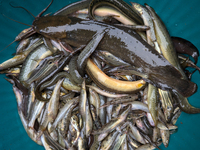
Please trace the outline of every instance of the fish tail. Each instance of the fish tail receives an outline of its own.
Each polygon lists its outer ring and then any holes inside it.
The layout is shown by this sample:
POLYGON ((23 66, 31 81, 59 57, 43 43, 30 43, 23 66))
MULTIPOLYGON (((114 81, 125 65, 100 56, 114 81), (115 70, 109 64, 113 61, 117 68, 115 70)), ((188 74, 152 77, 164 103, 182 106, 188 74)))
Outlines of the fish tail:
POLYGON ((175 90, 183 96, 186 97, 188 97, 194 94, 197 90, 197 85, 194 83, 188 80, 180 79, 176 82, 176 87, 174 87, 174 91, 175 90))
POLYGON ((164 76, 162 76, 162 77, 157 74, 158 75, 151 74, 149 78, 150 79, 150 83, 159 88, 163 90, 170 90, 175 91, 179 93, 184 97, 188 97, 192 95, 196 92, 197 88, 197 85, 194 83, 188 80, 182 79, 178 77, 174 76, 168 76, 170 75, 164 76))
POLYGON ((179 106, 182 111, 186 113, 193 114, 200 113, 200 108, 197 108, 191 105, 190 104, 187 99, 188 98, 183 97, 183 96, 176 92, 174 92, 174 95, 175 99, 179 106))

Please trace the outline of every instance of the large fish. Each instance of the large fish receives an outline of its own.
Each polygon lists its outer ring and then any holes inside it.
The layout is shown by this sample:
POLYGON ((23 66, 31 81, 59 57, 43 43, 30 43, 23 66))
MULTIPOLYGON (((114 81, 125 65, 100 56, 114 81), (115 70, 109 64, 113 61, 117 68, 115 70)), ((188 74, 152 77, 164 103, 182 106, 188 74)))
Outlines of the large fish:
POLYGON ((145 80, 159 88, 166 90, 174 90, 180 93, 185 97, 191 96, 196 90, 197 86, 193 82, 181 79, 181 75, 177 69, 173 66, 160 54, 151 46, 146 42, 134 31, 128 28, 124 27, 120 27, 99 22, 91 20, 84 20, 76 18, 68 18, 64 16, 47 16, 45 17, 36 18, 33 23, 33 27, 34 31, 48 38, 61 40, 64 38, 71 46, 79 47, 87 44, 96 33, 101 33, 104 31, 106 32, 103 39, 102 39, 97 48, 98 49, 109 51, 109 52, 135 67, 135 70, 148 76, 145 80))

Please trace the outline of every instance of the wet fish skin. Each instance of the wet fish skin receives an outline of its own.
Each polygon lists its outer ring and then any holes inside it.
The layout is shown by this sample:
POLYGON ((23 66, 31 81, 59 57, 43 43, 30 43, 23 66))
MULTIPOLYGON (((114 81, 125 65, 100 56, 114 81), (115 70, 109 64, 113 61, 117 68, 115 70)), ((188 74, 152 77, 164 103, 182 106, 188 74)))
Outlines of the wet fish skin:
POLYGON ((127 94, 116 94, 110 93, 100 89, 100 88, 94 86, 88 85, 86 86, 94 90, 98 93, 104 96, 110 97, 113 98, 118 97, 127 96, 127 94))
MULTIPOLYGON (((107 122, 111 120, 112 116, 111 117, 113 106, 114 105, 109 105, 111 106, 106 107, 107 116, 108 120, 107 122)), ((108 102, 112 100, 113 98, 106 97, 108 98, 106 99, 107 101, 108 102)))
POLYGON ((174 113, 176 114, 173 114, 173 116, 171 120, 171 122, 174 126, 175 125, 178 119, 181 114, 182 111, 181 111, 179 107, 177 112, 174 113))
POLYGON ((169 142, 170 134, 169 130, 160 130, 161 137, 164 145, 166 147, 168 147, 169 142))
POLYGON ((129 125, 131 132, 135 139, 139 142, 143 144, 147 144, 146 143, 143 137, 137 128, 138 127, 135 127, 130 121, 129 125))
MULTIPOLYGON (((74 107, 78 104, 79 100, 79 96, 77 97, 76 97, 72 99, 61 108, 54 122, 53 123, 51 131, 52 130, 57 126, 57 125, 60 120, 64 117, 65 121, 66 120, 65 124, 66 122, 66 125, 69 125, 69 119, 71 115, 71 113, 74 107)), ((66 126, 66 130, 68 130, 68 126, 66 126)))
POLYGON ((35 99, 35 91, 34 93, 35 88, 35 84, 33 82, 30 86, 29 91, 29 95, 27 104, 27 108, 26 112, 27 110, 26 114, 28 115, 27 118, 29 118, 31 113, 31 109, 34 103, 35 99))
POLYGON ((71 118, 70 123, 71 121, 72 126, 76 129, 77 133, 76 138, 72 141, 72 145, 75 145, 77 142, 80 135, 80 131, 79 126, 77 120, 78 119, 76 115, 73 115, 71 118), (77 118, 77 119, 76 120, 76 118, 77 118))
POLYGON ((106 124, 100 129, 92 132, 92 134, 95 134, 93 135, 104 133, 113 131, 116 127, 123 123, 123 122, 126 118, 128 114, 128 113, 130 110, 131 106, 127 106, 129 107, 117 118, 119 119, 113 120, 112 120, 108 123, 106 124))
POLYGON ((121 150, 129 150, 128 144, 127 135, 126 136, 121 146, 121 150))
POLYGON ((128 134, 128 140, 130 144, 131 145, 135 148, 137 148, 142 145, 134 139, 128 134))
POLYGON ((153 142, 157 142, 160 137, 160 132, 159 128, 155 127, 153 130, 153 134, 152 138, 153 142))
MULTIPOLYGON (((100 117, 99 115, 101 122, 101 123, 103 126, 106 122, 106 117, 107 113, 106 115, 106 109, 105 108, 101 108, 100 111, 100 117)), ((106 97, 101 95, 99 95, 100 101, 100 106, 101 106, 106 103, 106 97)))
POLYGON ((86 137, 87 139, 90 135, 93 129, 93 123, 92 116, 90 111, 89 104, 88 100, 87 99, 86 106, 86 137))
POLYGON ((154 122, 155 126, 157 125, 158 117, 157 118, 158 114, 157 112, 158 106, 158 95, 157 97, 158 92, 156 87, 150 84, 148 86, 148 90, 147 99, 149 111, 151 115, 154 122))
POLYGON ((118 118, 117 117, 122 107, 122 106, 123 105, 120 104, 116 105, 113 107, 111 116, 114 118, 118 118))
POLYGON ((48 118, 49 122, 53 122, 56 118, 58 111, 59 107, 58 109, 59 104, 59 100, 60 90, 62 83, 64 79, 60 79, 57 83, 54 89, 51 97, 49 101, 48 110, 48 118))
POLYGON ((85 69, 87 61, 90 56, 96 49, 98 45, 104 36, 104 35, 106 31, 106 30, 100 33, 97 33, 93 36, 91 41, 87 44, 83 50, 82 50, 77 59, 77 64, 78 72, 82 75, 80 76, 84 76, 85 69))
POLYGON ((28 128, 32 128, 33 129, 34 128, 35 120, 37 119, 41 112, 45 104, 46 103, 37 100, 35 103, 35 105, 33 107, 32 111, 31 111, 28 125, 28 128))
POLYGON ((119 134, 115 141, 115 142, 111 149, 113 149, 116 150, 114 149, 118 150, 121 146, 126 137, 127 134, 125 133, 121 134, 119 134))
POLYGON ((149 130, 148 129, 141 119, 142 118, 138 118, 136 121, 136 125, 139 129, 140 127, 140 130, 146 134, 149 134, 149 130))
POLYGON ((94 140, 90 148, 88 149, 91 150, 97 150, 99 148, 100 144, 98 140, 98 135, 95 135, 94 138, 94 140))
POLYGON ((153 21, 147 9, 148 8, 146 8, 143 6, 137 3, 135 3, 131 2, 132 6, 137 12, 141 17, 143 19, 144 25, 150 26, 149 27, 150 29, 146 31, 147 41, 150 45, 154 47, 154 42, 156 42, 156 39, 154 30, 153 21))
MULTIPOLYGON (((152 8, 150 6, 146 5, 147 9, 149 10, 151 14, 155 25, 156 31, 156 36, 161 49, 164 56, 168 61, 178 69, 181 74, 183 79, 187 80, 187 78, 181 67, 179 63, 178 58, 174 49, 174 46, 172 42, 168 32, 165 26, 162 21, 152 8)), ((190 105, 185 95, 184 97, 182 93, 181 95, 180 92, 174 91, 175 95, 176 95, 176 99, 179 103, 179 105, 182 110, 183 111, 187 113, 192 113, 192 114, 200 112, 200 109, 198 108, 196 108, 190 105)))
POLYGON ((138 101, 135 101, 131 103, 132 107, 130 108, 133 110, 141 110, 146 112, 149 113, 149 110, 147 105, 143 103, 138 101))
POLYGON ((90 105, 90 109, 92 117, 94 124, 98 130, 99 129, 103 126, 102 125, 100 119, 97 115, 95 107, 91 104, 90 105))
POLYGON ((121 104, 130 102, 130 103, 137 99, 138 99, 138 95, 128 95, 130 96, 126 96, 119 98, 114 98, 110 101, 106 103, 103 105, 102 104, 100 108, 103 108, 107 106, 112 105, 121 104))
POLYGON ((83 126, 81 130, 82 130, 85 135, 85 129, 86 131, 85 127, 86 129, 86 109, 87 97, 85 83, 85 79, 82 84, 81 93, 80 93, 79 108, 79 112, 82 118, 83 122, 83 126))
POLYGON ((199 52, 197 48, 189 41, 188 41, 185 39, 178 37, 171 37, 172 41, 177 52, 180 53, 187 54, 193 57, 195 61, 194 63, 196 64, 198 60, 199 52))
POLYGON ((102 141, 101 145, 100 150, 108 150, 111 146, 112 144, 119 134, 119 132, 118 132, 114 130, 115 131, 113 131, 102 141))
POLYGON ((89 96, 90 100, 89 98, 90 102, 90 104, 91 104, 95 107, 97 116, 99 117, 100 115, 100 108, 99 110, 100 106, 100 100, 99 96, 96 91, 92 90, 94 89, 89 88, 90 98, 89 96))
POLYGON ((143 145, 139 147, 136 149, 134 150, 152 150, 156 148, 152 145, 150 144, 146 144, 144 145, 143 145))
POLYGON ((172 95, 170 91, 163 91, 159 90, 159 93, 161 98, 162 106, 164 113, 166 121, 169 122, 171 119, 173 111, 174 110, 172 102, 173 100, 172 95))

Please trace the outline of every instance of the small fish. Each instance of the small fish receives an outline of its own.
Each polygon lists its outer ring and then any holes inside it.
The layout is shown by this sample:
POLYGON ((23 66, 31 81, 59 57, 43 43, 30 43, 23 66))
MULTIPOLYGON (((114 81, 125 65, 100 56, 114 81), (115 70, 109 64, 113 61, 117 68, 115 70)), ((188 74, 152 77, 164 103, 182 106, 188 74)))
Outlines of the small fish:
POLYGON ((77 143, 78 139, 80 136, 80 129, 76 118, 78 117, 75 115, 73 115, 70 120, 71 123, 74 128, 76 129, 77 133, 76 137, 72 142, 73 146, 74 145, 77 143))
POLYGON ((149 130, 148 129, 144 123, 141 118, 138 118, 136 121, 136 125, 140 130, 146 134, 149 134, 149 130))
POLYGON ((160 97, 162 104, 162 106, 164 113, 166 121, 169 122, 171 119, 173 111, 174 110, 172 102, 173 100, 172 95, 170 91, 163 91, 159 90, 160 97))
POLYGON ((98 50, 94 52, 94 54, 97 58, 98 57, 105 62, 107 62, 105 63, 113 66, 127 66, 131 65, 118 58, 112 54, 107 51, 98 50))
POLYGON ((141 135, 152 145, 158 149, 161 150, 158 146, 157 143, 155 143, 153 142, 151 137, 149 137, 151 136, 144 133, 141 131, 140 130, 141 135))
POLYGON ((106 138, 109 133, 103 133, 98 136, 98 141, 100 142, 106 138))
POLYGON ((116 105, 115 105, 112 110, 112 114, 111 114, 113 118, 117 118, 118 115, 122 107, 122 105, 120 104, 116 105))
MULTIPOLYGON (((107 117, 107 122, 106 120, 107 124, 111 119, 112 118, 111 114, 112 114, 113 105, 109 105, 111 106, 106 107, 107 117)), ((114 98, 107 97, 106 101, 108 102, 112 100, 114 98)))
POLYGON ((166 147, 168 147, 169 142, 170 134, 169 130, 160 130, 161 137, 164 145, 166 147))
POLYGON ((137 127, 136 127, 130 122, 129 121, 129 126, 132 134, 134 138, 135 139, 139 142, 143 144, 147 144, 146 143, 143 137, 139 131, 138 131, 137 127))
POLYGON ((54 145, 52 146, 56 148, 54 149, 59 149, 66 150, 66 149, 57 143, 56 140, 55 140, 49 135, 47 131, 44 131, 44 135, 47 140, 52 144, 50 145, 54 145))
POLYGON ((97 129, 100 129, 102 126, 99 116, 97 116, 96 110, 94 106, 91 104, 90 105, 90 109, 92 117, 92 118, 97 129))
POLYGON ((111 147, 111 149, 116 150, 118 150, 121 146, 126 137, 126 135, 128 134, 124 133, 121 135, 119 134, 115 141, 114 145, 111 147))
POLYGON ((121 150, 129 150, 128 145, 127 134, 121 146, 121 150))
POLYGON ((44 59, 46 60, 40 62, 37 67, 28 74, 29 77, 28 80, 24 81, 28 84, 31 84, 33 82, 42 79, 40 78, 45 78, 43 77, 47 75, 45 74, 49 74, 49 72, 53 66, 57 66, 58 60, 61 58, 56 58, 56 56, 55 55, 52 59, 52 57, 44 59))
POLYGON ((81 75, 82 77, 84 74, 87 61, 90 56, 96 49, 98 45, 104 36, 104 35, 106 31, 106 30, 100 33, 97 32, 92 38, 92 39, 85 47, 81 52, 78 57, 77 60, 77 65, 78 71, 81 75))
POLYGON ((131 106, 132 104, 131 110, 141 110, 146 112, 149 113, 149 110, 147 105, 139 101, 133 101, 135 102, 131 102, 131 106))
POLYGON ((41 136, 41 141, 45 149, 48 150, 52 149, 52 147, 48 142, 44 135, 41 136))
POLYGON ((58 111, 59 102, 60 88, 64 79, 60 79, 57 83, 54 89, 51 97, 49 101, 48 110, 48 114, 47 112, 49 122, 53 122, 56 118, 58 111))
POLYGON ((153 135, 152 138, 153 142, 157 142, 160 137, 160 132, 159 128, 155 127, 154 127, 153 131, 153 135))
POLYGON ((85 85, 88 87, 94 90, 98 93, 104 96, 105 96, 113 98, 118 97, 127 96, 127 94, 114 94, 104 91, 97 87, 90 85, 85 85))
POLYGON ((87 99, 86 106, 86 115, 85 113, 86 117, 86 137, 87 139, 90 135, 93 129, 93 122, 91 113, 88 100, 87 99))
MULTIPOLYGON (((60 109, 58 114, 54 122, 53 123, 52 127, 51 131, 52 130, 56 127, 58 123, 61 119, 65 118, 66 122, 67 120, 66 125, 70 122, 68 122, 71 115, 71 113, 74 107, 78 104, 79 100, 79 96, 77 97, 76 97, 72 99, 67 103, 60 109)), ((68 129, 68 126, 67 127, 68 129)))
POLYGON ((35 103, 31 112, 30 115, 29 119, 28 128, 32 128, 33 129, 34 128, 35 120, 37 119, 41 112, 45 104, 45 102, 42 102, 37 100, 36 102, 35 100, 35 103))
POLYGON ((78 55, 74 55, 76 56, 72 57, 70 61, 68 67, 69 65, 69 72, 71 76, 71 77, 76 84, 82 84, 83 80, 83 79, 79 72, 77 67, 77 63, 78 55))
POLYGON ((166 126, 160 122, 158 122, 157 127, 161 130, 174 130, 178 128, 177 126, 171 124, 167 124, 167 126, 166 126))
POLYGON ((16 96, 18 108, 18 113, 20 117, 22 124, 29 137, 35 142, 40 145, 42 145, 42 144, 41 140, 37 138, 37 133, 34 128, 28 128, 28 121, 25 117, 22 111, 21 107, 22 101, 23 103, 23 98, 22 94, 16 86, 13 86, 13 90, 16 96))
POLYGON ((39 128, 41 132, 38 134, 38 136, 39 138, 41 134, 42 135, 44 130, 45 130, 49 122, 48 117, 48 104, 50 103, 48 103, 44 106, 46 107, 42 110, 44 110, 42 118, 40 124, 40 128, 39 128))
POLYGON ((106 124, 100 129, 92 132, 92 134, 97 135, 95 134, 100 134, 113 131, 116 127, 123 123, 123 122, 126 118, 128 114, 128 113, 130 110, 131 106, 127 106, 129 107, 117 118, 119 119, 112 120, 108 123, 106 124))
POLYGON ((64 139, 61 133, 61 129, 62 123, 60 121, 57 127, 58 137, 58 143, 63 147, 65 147, 65 144, 64 139))
POLYGON ((111 132, 102 142, 100 148, 100 150, 109 150, 109 149, 112 145, 114 141, 120 133, 114 130, 114 131, 111 132))
POLYGON ((30 44, 31 40, 32 41, 31 37, 21 40, 17 47, 16 52, 16 54, 22 53, 30 44))
POLYGON ((153 145, 149 144, 146 144, 142 145, 136 149, 134 150, 151 150, 156 149, 153 145))
MULTIPOLYGON (((101 109, 100 110, 100 116, 99 117, 101 121, 101 123, 103 126, 106 122, 106 117, 107 113, 106 115, 106 110, 107 109, 103 108, 101 109)), ((101 95, 99 95, 100 101, 100 106, 104 105, 106 101, 106 97, 101 95)))
MULTIPOLYGON (((128 140, 130 144, 131 145, 135 148, 139 148, 137 147, 141 146, 141 144, 131 137, 129 133, 128 136, 128 140)), ((134 136, 134 138, 135 138, 135 137, 134 136)))
POLYGON ((153 21, 147 9, 148 8, 146 8, 143 6, 137 3, 135 3, 131 2, 132 6, 137 12, 141 17, 143 19, 144 25, 149 26, 150 28, 150 29, 146 31, 147 41, 150 45, 154 47, 154 42, 156 42, 156 38, 155 34, 153 21))
POLYGON ((92 90, 94 89, 89 88, 89 95, 90 93, 89 98, 90 104, 91 104, 95 107, 97 116, 99 117, 100 115, 100 108, 99 110, 100 106, 100 100, 99 96, 96 91, 92 90))
POLYGON ((178 119, 181 114, 181 111, 179 107, 176 108, 178 109, 175 113, 175 109, 174 111, 173 118, 172 116, 171 122, 174 126, 175 125, 178 119))
POLYGON ((157 91, 158 92, 156 87, 150 84, 148 86, 148 90, 147 99, 149 111, 151 115, 154 122, 155 126, 157 125, 157 121, 158 121, 157 117, 158 101, 158 97, 157 93, 158 95, 157 91))
POLYGON ((100 109, 101 109, 110 105, 113 105, 127 103, 132 102, 138 98, 138 95, 128 95, 130 96, 126 96, 119 98, 114 98, 110 101, 106 103, 103 105, 101 105, 100 109))
POLYGON ((26 112, 27 110, 26 114, 28 114, 27 118, 29 118, 31 113, 31 110, 35 100, 35 91, 34 93, 35 88, 35 84, 33 82, 30 86, 29 90, 29 94, 28 101, 26 104, 27 104, 27 108, 26 112))
POLYGON ((98 135, 95 135, 94 138, 94 140, 90 148, 88 149, 91 150, 97 150, 101 144, 99 143, 98 139, 98 135))
POLYGON ((19 65, 18 67, 12 68, 6 70, 0 71, 0 74, 9 74, 17 76, 19 75, 21 69, 19 65))
POLYGON ((78 150, 87 150, 85 148, 84 141, 81 136, 80 138, 79 136, 78 143, 78 150))

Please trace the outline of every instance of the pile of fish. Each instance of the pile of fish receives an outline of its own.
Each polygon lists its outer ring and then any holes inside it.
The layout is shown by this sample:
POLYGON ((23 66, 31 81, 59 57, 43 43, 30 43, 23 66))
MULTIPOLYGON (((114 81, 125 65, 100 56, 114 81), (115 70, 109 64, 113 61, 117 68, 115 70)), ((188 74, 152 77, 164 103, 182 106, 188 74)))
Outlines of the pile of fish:
POLYGON ((160 148, 158 147, 162 142, 166 148, 169 142, 170 135, 177 131, 177 127, 175 124, 182 111, 193 114, 200 113, 200 109, 190 105, 187 98, 196 92, 197 85, 190 81, 192 75, 196 70, 200 71, 199 67, 196 66, 199 54, 197 48, 191 43, 184 39, 170 36, 165 26, 159 17, 151 7, 146 4, 144 6, 131 2, 132 6, 121 0, 82 0, 64 7, 60 10, 52 15, 41 16, 50 5, 46 8, 37 16, 33 22, 32 27, 24 30, 16 37, 15 41, 20 41, 16 51, 16 55, 12 58, 0 64, 1 73, 5 73, 9 82, 13 84, 13 90, 16 96, 19 116, 26 131, 30 138, 38 144, 43 146, 47 149, 89 149, 94 150, 98 149, 129 150, 135 149, 139 150, 160 148), (187 67, 195 68, 187 71, 187 67))

